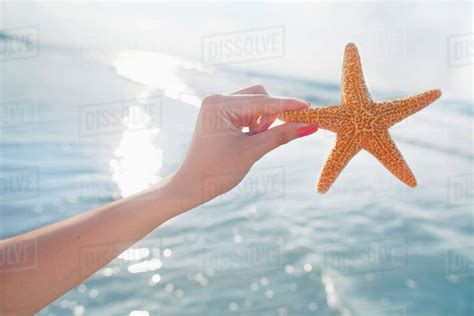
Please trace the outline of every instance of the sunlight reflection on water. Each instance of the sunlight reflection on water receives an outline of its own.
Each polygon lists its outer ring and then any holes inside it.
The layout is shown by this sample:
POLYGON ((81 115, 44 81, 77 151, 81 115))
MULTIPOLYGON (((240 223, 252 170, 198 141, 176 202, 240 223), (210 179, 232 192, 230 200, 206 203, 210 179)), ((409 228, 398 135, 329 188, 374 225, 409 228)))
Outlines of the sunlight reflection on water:
POLYGON ((124 121, 126 129, 123 133, 121 141, 114 153, 114 158, 109 162, 113 173, 112 178, 118 184, 120 191, 122 197, 126 197, 141 191, 158 182, 161 178, 158 173, 162 166, 163 160, 163 154, 161 149, 155 146, 154 142, 155 138, 159 132, 159 128, 150 125, 151 117, 140 104, 130 106, 129 111, 129 115, 124 121))
MULTIPOLYGON (((158 174, 163 162, 163 153, 161 148, 155 146, 154 141, 159 133, 159 128, 155 125, 146 108, 138 104, 129 107, 129 116, 123 120, 127 128, 123 133, 121 143, 114 153, 114 157, 110 162, 113 174, 113 180, 119 185, 121 197, 126 197, 143 190, 158 182, 161 178, 158 174)), ((128 79, 145 85, 149 88, 141 95, 137 99, 147 98, 153 90, 161 90, 164 97, 181 101, 186 104, 197 106, 201 104, 201 99, 194 94, 193 89, 188 86, 183 78, 183 71, 203 71, 199 67, 188 61, 173 56, 152 52, 129 50, 120 52, 114 63, 114 68, 118 74, 128 79)))
POLYGON ((180 99, 184 102, 193 105, 199 105, 201 100, 193 94, 194 90, 187 84, 183 78, 185 72, 190 71, 194 71, 203 72, 201 67, 189 61, 173 56, 152 52, 133 50, 128 50, 119 53, 114 66, 118 74, 131 80, 145 85, 152 88, 163 90, 165 96, 175 99, 180 99))

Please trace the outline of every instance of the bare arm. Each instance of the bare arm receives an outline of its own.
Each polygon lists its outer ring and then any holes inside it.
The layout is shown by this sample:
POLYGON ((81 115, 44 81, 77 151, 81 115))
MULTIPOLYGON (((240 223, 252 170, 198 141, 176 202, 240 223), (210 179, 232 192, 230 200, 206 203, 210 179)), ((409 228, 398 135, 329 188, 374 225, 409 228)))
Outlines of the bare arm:
POLYGON ((166 220, 196 205, 196 200, 192 200, 192 194, 185 195, 178 181, 171 178, 152 189, 129 198, 123 199, 74 217, 0 242, 0 250, 14 257, 15 252, 30 257, 31 265, 30 269, 15 269, 14 261, 0 266, 0 280, 1 315, 10 313, 15 315, 30 314, 45 306, 87 278, 130 246, 141 239, 166 220))
POLYGON ((34 265, 25 270, 11 262, 0 259, 0 315, 15 315, 30 314, 42 308, 87 278, 164 222, 173 217, 231 189, 240 182, 256 160, 271 150, 287 142, 315 131, 317 127, 296 123, 289 123, 267 130, 279 112, 307 107, 306 103, 297 100, 268 97, 262 86, 256 86, 238 92, 230 96, 212 96, 204 100, 190 148, 182 165, 174 175, 146 191, 131 197, 117 201, 77 216, 0 242, 0 254, 13 253, 18 249, 29 249, 34 255, 34 265), (250 128, 250 133, 242 133, 241 128, 246 126, 250 128))

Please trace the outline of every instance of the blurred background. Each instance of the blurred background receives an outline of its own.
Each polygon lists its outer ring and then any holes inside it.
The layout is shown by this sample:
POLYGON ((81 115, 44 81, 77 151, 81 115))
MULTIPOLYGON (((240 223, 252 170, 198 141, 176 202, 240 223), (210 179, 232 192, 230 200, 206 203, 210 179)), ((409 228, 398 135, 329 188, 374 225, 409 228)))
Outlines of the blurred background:
MULTIPOLYGON (((315 192, 315 181, 336 137, 323 129, 312 136, 290 143, 261 159, 238 187, 209 203, 169 221, 98 272, 38 313, 42 315, 399 315, 474 315, 473 106, 472 90, 473 46, 472 2, 274 2, 211 3, 187 2, 24 2, 2 1, 0 8, 0 239, 13 236, 72 216, 147 188, 174 171, 182 159, 189 143, 202 98, 213 93, 229 93, 254 84, 263 84, 270 94, 304 99, 319 107, 339 103, 343 47, 349 42, 358 44, 367 83, 375 101, 417 94, 427 89, 440 88, 444 95, 431 106, 393 127, 390 132, 418 180, 418 188, 406 188, 365 151, 355 156, 326 196, 315 192)), ((99 245, 78 251, 78 259, 85 265, 104 255, 99 245)), ((34 260, 24 263, 25 268, 34 268, 34 260)))

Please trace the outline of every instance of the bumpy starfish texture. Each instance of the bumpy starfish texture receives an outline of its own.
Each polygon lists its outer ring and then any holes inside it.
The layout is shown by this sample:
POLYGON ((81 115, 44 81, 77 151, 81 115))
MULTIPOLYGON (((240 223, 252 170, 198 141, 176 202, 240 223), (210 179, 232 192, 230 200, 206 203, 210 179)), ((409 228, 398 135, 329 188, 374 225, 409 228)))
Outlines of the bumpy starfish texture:
POLYGON ((374 156, 395 176, 410 187, 415 187, 417 183, 413 174, 390 136, 388 129, 395 124, 427 106, 441 96, 441 90, 432 90, 406 98, 382 102, 373 102, 365 83, 358 51, 354 44, 350 43, 345 48, 342 79, 342 96, 340 105, 334 105, 323 108, 310 108, 302 110, 283 112, 278 118, 288 122, 299 122, 313 124, 318 124, 320 128, 326 129, 337 133, 335 145, 326 161, 318 181, 317 188, 318 192, 323 193, 327 192, 338 176, 348 163, 361 149, 365 149, 374 156))

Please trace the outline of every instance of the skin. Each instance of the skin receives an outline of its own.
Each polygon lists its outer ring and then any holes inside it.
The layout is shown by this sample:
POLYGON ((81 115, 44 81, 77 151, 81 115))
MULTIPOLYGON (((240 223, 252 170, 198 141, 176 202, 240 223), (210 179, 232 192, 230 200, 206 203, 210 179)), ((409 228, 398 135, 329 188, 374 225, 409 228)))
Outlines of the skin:
POLYGON ((182 164, 176 172, 157 185, 145 191, 48 226, 20 235, 0 241, 0 254, 11 253, 16 249, 28 249, 30 253, 35 253, 35 264, 26 270, 12 262, 0 262, 0 315, 29 315, 41 309, 86 279, 121 253, 166 221, 211 199, 235 187, 244 177, 255 162, 272 150, 295 139, 315 132, 318 126, 301 123, 287 123, 268 129, 280 112, 302 109, 308 107, 307 103, 299 100, 270 97, 262 86, 255 86, 237 92, 229 96, 217 95, 206 97, 203 101, 190 147, 182 164), (242 132, 242 127, 249 127, 249 132, 242 132))

